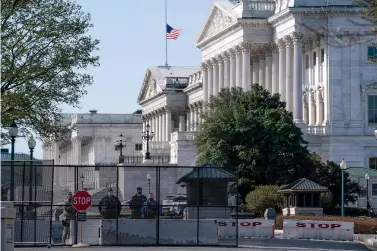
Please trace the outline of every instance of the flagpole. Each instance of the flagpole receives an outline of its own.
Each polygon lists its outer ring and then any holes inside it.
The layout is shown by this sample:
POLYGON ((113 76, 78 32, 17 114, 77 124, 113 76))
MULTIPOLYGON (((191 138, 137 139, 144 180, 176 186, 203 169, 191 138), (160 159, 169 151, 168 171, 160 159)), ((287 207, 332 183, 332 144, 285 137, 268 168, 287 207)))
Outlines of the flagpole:
POLYGON ((166 57, 165 66, 168 67, 168 52, 167 37, 167 0, 165 0, 165 55, 166 57))

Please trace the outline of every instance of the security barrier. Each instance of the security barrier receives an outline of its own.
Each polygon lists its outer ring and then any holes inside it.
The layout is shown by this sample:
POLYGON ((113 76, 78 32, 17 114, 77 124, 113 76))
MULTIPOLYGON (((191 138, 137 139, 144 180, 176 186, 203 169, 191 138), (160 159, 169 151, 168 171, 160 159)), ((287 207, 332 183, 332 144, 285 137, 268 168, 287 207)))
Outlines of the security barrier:
MULTIPOLYGON (((268 220, 246 219, 238 219, 238 234, 239 238, 274 238, 274 232, 275 228, 274 224, 274 220, 268 220)), ((217 222, 218 230, 218 234, 219 238, 236 238, 237 232, 236 224, 236 220, 218 220, 217 222)))
POLYGON ((325 221, 303 220, 292 220, 284 220, 283 225, 283 238, 300 239, 309 239, 328 240, 332 240, 353 241, 354 227, 354 222, 325 221))

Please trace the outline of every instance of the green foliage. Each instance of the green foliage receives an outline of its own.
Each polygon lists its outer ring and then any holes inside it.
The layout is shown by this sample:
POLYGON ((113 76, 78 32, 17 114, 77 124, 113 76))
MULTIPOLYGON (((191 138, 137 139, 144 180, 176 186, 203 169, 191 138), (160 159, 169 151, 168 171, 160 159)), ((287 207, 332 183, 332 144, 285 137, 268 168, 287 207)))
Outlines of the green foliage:
MULTIPOLYGON (((58 123, 62 120, 60 105, 78 107, 80 99, 86 92, 86 87, 92 84, 93 80, 91 76, 85 73, 86 68, 93 66, 98 66, 98 57, 91 54, 97 50, 99 41, 86 34, 92 26, 90 22, 90 15, 81 11, 81 7, 73 1, 59 0, 2 0, 1 5, 1 30, 2 34, 1 45, 2 54, 1 59, 1 104, 2 108, 1 117, 1 127, 8 127, 14 119, 20 128, 22 134, 27 134, 32 130, 43 138, 58 138, 65 134, 67 128, 58 123)), ((2 132, 2 142, 6 144, 7 134, 2 132)))
MULTIPOLYGON (((311 159, 314 166, 314 170, 308 178, 317 183, 328 188, 331 193, 331 197, 330 208, 333 208, 337 205, 341 205, 342 171, 339 165, 334 162, 330 161, 324 162, 326 163, 321 162, 320 157, 315 154, 311 154, 311 159)), ((357 200, 357 196, 360 192, 360 188, 358 183, 350 180, 348 172, 344 172, 344 190, 345 194, 344 198, 345 200, 345 204, 348 202, 352 203, 357 200)))
POLYGON ((246 197, 247 208, 255 213, 260 216, 262 216, 267 208, 275 208, 276 212, 279 213, 282 211, 283 205, 283 196, 279 193, 280 187, 276 185, 267 185, 265 186, 259 186, 253 191, 249 193, 246 197))
POLYGON ((364 17, 373 23, 377 29, 377 0, 355 0, 355 1, 358 5, 364 9, 364 13, 365 13, 364 17))
POLYGON ((292 114, 285 109, 285 103, 279 100, 279 94, 271 95, 259 85, 253 84, 250 91, 244 92, 240 88, 224 89, 217 96, 212 98, 203 116, 204 121, 201 125, 201 129, 196 140, 198 157, 197 165, 208 163, 238 172, 241 195, 245 198, 246 194, 258 185, 275 184, 284 184, 289 183, 299 178, 307 176, 310 169, 308 164, 310 160, 308 151, 300 129, 293 123, 292 114))

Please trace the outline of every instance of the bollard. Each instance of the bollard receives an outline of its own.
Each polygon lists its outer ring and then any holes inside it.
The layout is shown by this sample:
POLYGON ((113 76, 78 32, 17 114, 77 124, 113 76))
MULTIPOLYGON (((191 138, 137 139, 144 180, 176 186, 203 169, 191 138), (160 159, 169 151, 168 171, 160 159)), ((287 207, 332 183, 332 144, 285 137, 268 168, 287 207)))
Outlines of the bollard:
POLYGON ((2 235, 1 242, 1 250, 10 251, 14 251, 14 233, 15 221, 16 213, 13 202, 6 201, 2 201, 0 202, 1 212, 1 231, 2 235))

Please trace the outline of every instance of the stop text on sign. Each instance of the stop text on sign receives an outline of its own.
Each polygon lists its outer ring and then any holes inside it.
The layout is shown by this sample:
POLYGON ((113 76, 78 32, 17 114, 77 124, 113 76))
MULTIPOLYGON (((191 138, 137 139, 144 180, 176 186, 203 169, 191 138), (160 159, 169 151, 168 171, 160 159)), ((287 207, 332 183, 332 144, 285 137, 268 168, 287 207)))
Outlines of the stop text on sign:
POLYGON ((92 203, 91 202, 91 197, 74 197, 72 203, 75 204, 80 204, 84 205, 92 203))
POLYGON ((314 228, 320 228, 325 229, 330 228, 332 229, 341 227, 341 225, 339 224, 334 224, 336 223, 331 224, 321 223, 296 223, 296 227, 305 228, 305 227, 314 228))
MULTIPOLYGON (((246 227, 255 227, 263 224, 261 223, 263 222, 239 222, 239 226, 246 227)), ((227 226, 228 224, 234 227, 235 225, 236 227, 236 222, 220 222, 219 220, 218 225, 219 226, 227 226)))

